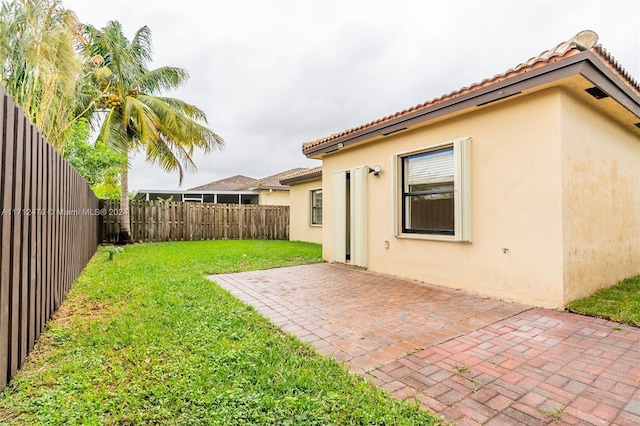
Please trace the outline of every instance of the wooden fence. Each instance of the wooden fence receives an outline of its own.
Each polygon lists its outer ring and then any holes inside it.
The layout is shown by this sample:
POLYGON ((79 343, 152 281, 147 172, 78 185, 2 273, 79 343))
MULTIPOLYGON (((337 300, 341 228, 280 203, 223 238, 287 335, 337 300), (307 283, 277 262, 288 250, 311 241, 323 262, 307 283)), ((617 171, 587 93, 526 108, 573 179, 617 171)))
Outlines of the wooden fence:
POLYGON ((47 321, 60 305, 71 285, 94 253, 98 244, 99 227, 97 218, 99 201, 83 179, 70 164, 66 162, 29 121, 8 95, 0 87, 0 244, 0 390, 4 389, 34 346, 47 321))
MULTIPOLYGON (((130 201, 129 207, 132 239, 137 242, 173 241, 224 239, 266 239, 289 240, 289 206, 272 206, 158 201, 130 201)), ((117 241, 120 215, 119 202, 115 200, 105 200, 101 206, 104 214, 102 242, 111 243, 117 241)))

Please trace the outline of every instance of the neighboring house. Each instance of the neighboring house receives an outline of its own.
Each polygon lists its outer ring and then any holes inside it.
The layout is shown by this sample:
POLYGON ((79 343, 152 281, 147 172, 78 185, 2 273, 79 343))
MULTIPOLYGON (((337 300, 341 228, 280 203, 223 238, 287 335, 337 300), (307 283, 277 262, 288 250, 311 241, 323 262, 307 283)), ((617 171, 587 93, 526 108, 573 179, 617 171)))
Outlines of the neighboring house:
POLYGON ((323 256, 326 261, 344 263, 437 285, 466 290, 502 299, 553 308, 640 273, 640 85, 597 41, 597 34, 586 30, 575 37, 497 76, 371 123, 304 144, 303 153, 310 158, 322 160, 323 190, 323 256))
POLYGON ((213 203, 271 205, 289 205, 289 187, 280 183, 280 179, 289 175, 305 170, 304 168, 295 168, 260 179, 256 179, 240 175, 233 176, 183 191, 167 190, 139 190, 134 199, 149 200, 163 200, 201 202, 213 203))
POLYGON ((281 184, 290 186, 290 240, 295 241, 304 241, 322 244, 323 204, 322 173, 322 167, 316 167, 314 168, 304 169, 298 172, 280 180, 281 184))

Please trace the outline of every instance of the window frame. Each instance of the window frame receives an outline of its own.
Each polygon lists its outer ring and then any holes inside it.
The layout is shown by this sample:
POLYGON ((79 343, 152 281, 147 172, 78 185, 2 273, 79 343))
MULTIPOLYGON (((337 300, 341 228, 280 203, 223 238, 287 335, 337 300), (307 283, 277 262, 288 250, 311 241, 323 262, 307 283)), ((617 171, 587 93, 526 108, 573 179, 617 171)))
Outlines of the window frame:
MULTIPOLYGON (((455 229, 424 229, 409 227, 409 216, 411 215, 409 207, 411 197, 428 195, 431 196, 450 194, 455 206, 455 170, 451 181, 443 181, 440 185, 436 186, 432 189, 425 189, 413 191, 408 190, 409 164, 408 160, 415 159, 429 155, 436 155, 440 153, 444 154, 451 153, 451 168, 454 168, 455 159, 453 154, 455 149, 452 145, 444 145, 436 148, 407 155, 401 157, 401 199, 402 212, 401 221, 402 233, 422 234, 431 235, 446 235, 453 236, 455 233, 455 229), (446 190, 441 188, 446 186, 446 190)), ((456 218, 454 212, 452 219, 456 218)), ((454 227, 456 223, 452 223, 454 227)))
MULTIPOLYGON (((407 238, 467 242, 471 242, 471 137, 467 137, 440 143, 414 150, 393 154, 394 176, 393 188, 395 203, 393 214, 393 220, 394 236, 401 238, 407 238), (449 148, 453 148, 454 176, 453 184, 454 214, 453 220, 454 226, 453 231, 429 231, 407 228, 405 224, 406 218, 406 204, 405 200, 412 192, 405 192, 405 170, 404 163, 407 158, 432 152, 443 151, 449 148)), ((419 191, 426 193, 431 191, 419 191)), ((439 191, 432 191, 433 194, 439 191)))
POLYGON ((313 189, 309 191, 310 195, 310 226, 322 226, 323 222, 323 203, 322 192, 323 192, 322 188, 316 188, 318 189, 313 189), (320 195, 320 206, 315 206, 315 195, 319 193, 320 195), (315 221, 315 213, 319 208, 320 214, 320 221, 315 221))

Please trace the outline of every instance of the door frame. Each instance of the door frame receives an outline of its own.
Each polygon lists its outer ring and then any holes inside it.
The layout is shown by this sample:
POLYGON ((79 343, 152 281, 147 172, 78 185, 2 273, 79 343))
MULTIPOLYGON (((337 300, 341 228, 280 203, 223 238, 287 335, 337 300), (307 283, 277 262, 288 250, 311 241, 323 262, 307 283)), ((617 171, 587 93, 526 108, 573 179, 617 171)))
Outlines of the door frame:
POLYGON ((367 181, 369 169, 366 165, 350 169, 334 172, 332 178, 332 211, 333 215, 332 219, 333 262, 344 263, 365 268, 367 267, 368 218, 368 203, 367 181))

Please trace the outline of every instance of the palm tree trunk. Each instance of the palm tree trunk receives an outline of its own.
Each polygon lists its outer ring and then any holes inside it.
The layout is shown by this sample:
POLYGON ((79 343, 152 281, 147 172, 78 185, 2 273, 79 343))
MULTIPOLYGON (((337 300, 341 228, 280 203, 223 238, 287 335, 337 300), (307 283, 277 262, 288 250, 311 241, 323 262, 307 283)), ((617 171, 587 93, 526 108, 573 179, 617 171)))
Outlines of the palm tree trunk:
POLYGON ((120 208, 119 234, 117 243, 115 244, 120 245, 133 244, 133 241, 131 237, 129 204, 128 187, 128 164, 125 163, 121 173, 121 187, 120 208))

